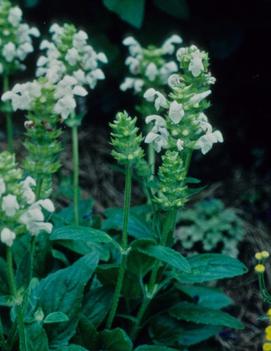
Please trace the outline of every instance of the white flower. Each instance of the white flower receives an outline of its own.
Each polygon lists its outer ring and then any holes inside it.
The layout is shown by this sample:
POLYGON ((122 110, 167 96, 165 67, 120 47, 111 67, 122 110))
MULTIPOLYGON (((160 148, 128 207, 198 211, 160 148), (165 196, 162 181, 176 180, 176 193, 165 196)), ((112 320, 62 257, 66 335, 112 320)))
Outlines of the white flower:
POLYGON ((191 72, 194 77, 198 77, 204 69, 204 66, 202 61, 203 57, 202 53, 198 50, 192 53, 192 55, 191 60, 188 67, 188 70, 191 71, 191 72))
POLYGON ((146 117, 146 124, 148 124, 152 122, 155 122, 153 127, 149 133, 147 135, 145 139, 145 143, 153 143, 154 148, 158 154, 161 150, 161 149, 166 147, 168 143, 168 136, 169 134, 166 128, 166 122, 163 117, 162 117, 158 115, 150 115, 146 117))
POLYGON ((87 42, 88 36, 84 31, 81 30, 75 34, 73 38, 73 44, 74 48, 80 51, 83 50, 83 49, 87 42))
POLYGON ((31 222, 28 226, 27 230, 28 229, 31 235, 36 236, 41 232, 44 231, 48 233, 49 235, 52 232, 53 226, 51 223, 45 222, 31 222))
POLYGON ((0 236, 1 242, 5 244, 10 247, 11 247, 16 237, 16 234, 8 228, 6 228, 6 227, 2 229, 0 236))
POLYGON ((223 141, 223 137, 221 132, 220 131, 216 131, 207 133, 199 138, 195 145, 196 150, 197 149, 201 149, 202 154, 204 154, 204 155, 210 151, 214 143, 220 142, 221 144, 223 141))
POLYGON ((17 200, 17 197, 14 195, 9 194, 9 195, 4 196, 2 200, 2 209, 7 217, 13 217, 19 209, 20 207, 17 200))
POLYGON ((175 48, 174 44, 181 44, 183 42, 182 38, 178 35, 175 34, 171 36, 171 37, 166 40, 162 46, 162 51, 166 54, 173 54, 175 48))
POLYGON ((160 107, 162 107, 167 108, 168 104, 166 99, 164 96, 164 95, 152 88, 150 88, 144 93, 144 97, 147 101, 152 102, 154 101, 154 105, 156 110, 159 111, 160 107))
POLYGON ((22 17, 22 10, 18 7, 17 6, 10 9, 8 17, 8 21, 15 27, 17 27, 21 21, 22 17))
POLYGON ((181 81, 180 76, 177 74, 173 74, 169 76, 168 80, 167 84, 168 82, 169 87, 174 88, 179 86, 181 81))
POLYGON ((193 95, 190 99, 189 101, 193 106, 197 105, 208 96, 211 94, 211 90, 209 90, 207 91, 193 95))
POLYGON ((178 124, 182 119, 185 113, 184 112, 183 105, 176 102, 177 101, 172 101, 174 102, 171 102, 169 110, 169 117, 171 121, 175 124, 178 124))
POLYGON ((178 139, 176 143, 177 148, 180 152, 181 151, 184 149, 184 141, 180 139, 178 139))
POLYGON ((34 186, 36 186, 36 182, 32 177, 28 176, 25 180, 21 182, 22 186, 22 195, 27 204, 33 204, 35 201, 36 197, 31 187, 34 186))
POLYGON ((158 70, 156 65, 153 63, 149 63, 147 67, 145 73, 146 77, 151 81, 154 81, 158 74, 158 70))
POLYGON ((108 63, 108 60, 105 54, 101 52, 97 54, 97 58, 100 62, 104 63, 108 63))
POLYGON ((27 42, 19 46, 19 47, 16 52, 17 57, 22 61, 23 60, 24 60, 29 53, 33 52, 34 49, 33 48, 32 44, 31 44, 27 42))
POLYGON ((41 207, 36 203, 34 203, 22 214, 19 220, 20 222, 28 227, 29 224, 35 221, 39 221, 40 222, 44 221, 44 216, 42 212, 41 207))
POLYGON ((62 117, 63 120, 67 119, 74 111, 76 106, 76 104, 75 100, 72 95, 67 95, 58 100, 54 108, 54 112, 62 117))
POLYGON ((2 53, 7 62, 12 62, 16 56, 16 48, 13 42, 8 42, 3 48, 2 53))
POLYGON ((141 92, 144 84, 144 81, 142 79, 138 79, 134 78, 126 77, 124 81, 120 86, 120 90, 125 91, 129 89, 134 89, 135 92, 141 92))
POLYGON ((138 74, 139 72, 140 65, 140 61, 138 59, 131 56, 130 56, 126 58, 125 63, 125 64, 129 66, 129 69, 132 74, 138 74))
POLYGON ((79 55, 78 51, 74 48, 70 48, 72 49, 69 49, 65 57, 65 58, 69 64, 73 66, 74 65, 78 62, 79 58, 79 55))
POLYGON ((166 84, 168 79, 171 74, 178 71, 178 69, 177 64, 173 61, 171 61, 166 63, 161 67, 159 77, 160 75, 161 80, 166 84))
POLYGON ((140 45, 137 40, 130 36, 130 37, 125 38, 123 41, 123 45, 127 46, 129 47, 129 51, 132 56, 135 56, 141 53, 142 51, 142 49, 140 45))
POLYGON ((38 204, 42 207, 47 211, 50 212, 54 212, 55 210, 55 208, 53 202, 49 199, 43 199, 45 200, 40 200, 36 203, 38 204))
POLYGON ((6 186, 3 178, 1 176, 0 178, 0 198, 6 191, 6 186))

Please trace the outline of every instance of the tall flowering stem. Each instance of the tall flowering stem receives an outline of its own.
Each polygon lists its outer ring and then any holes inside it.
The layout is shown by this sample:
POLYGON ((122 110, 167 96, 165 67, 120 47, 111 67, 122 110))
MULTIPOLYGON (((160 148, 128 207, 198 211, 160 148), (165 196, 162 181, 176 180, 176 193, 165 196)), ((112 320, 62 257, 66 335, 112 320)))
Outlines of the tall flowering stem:
MULTIPOLYGON (((214 131, 203 111, 210 105, 206 99, 211 93, 210 87, 215 81, 208 70, 209 62, 207 53, 199 50, 196 46, 192 45, 191 47, 178 49, 176 57, 179 62, 179 71, 168 77, 168 87, 157 90, 150 86, 145 92, 143 97, 154 105, 154 112, 145 117, 146 124, 150 126, 145 142, 152 145, 157 154, 162 153, 162 162, 157 175, 158 185, 152 187, 152 203, 156 206, 158 214, 162 217, 160 232, 161 232, 160 245, 166 246, 172 243, 172 234, 175 228, 177 210, 183 207, 189 196, 187 180, 192 154, 195 149, 200 149, 203 155, 210 151, 214 143, 224 141, 221 132, 214 131)), ((139 308, 131 334, 132 338, 136 338, 139 331, 141 322, 150 303, 159 290, 159 279, 160 264, 157 260, 150 275, 149 283, 145 287, 145 291, 142 303, 139 308)))
POLYGON ((132 171, 133 167, 136 167, 143 157, 144 153, 140 145, 142 138, 140 134, 138 134, 138 129, 135 125, 137 119, 129 117, 127 113, 118 113, 115 121, 111 124, 112 132, 112 137, 111 141, 114 148, 112 152, 113 157, 121 164, 125 165, 125 186, 124 195, 123 220, 121 246, 122 247, 120 263, 116 285, 109 314, 106 323, 106 327, 110 329, 112 326, 117 311, 122 290, 126 267, 127 254, 129 249, 128 238, 128 231, 129 213, 131 201, 132 179, 132 171))
MULTIPOLYGON (((78 29, 72 24, 65 23, 62 27, 55 23, 50 27, 51 39, 42 41, 40 48, 44 52, 37 61, 37 77, 45 76, 51 83, 57 83, 62 80, 65 75, 76 81, 77 85, 77 91, 81 87, 81 96, 86 96, 88 91, 84 88, 94 89, 98 81, 105 78, 103 71, 99 67, 101 63, 107 63, 107 59, 104 53, 97 53, 89 43, 89 39, 87 33, 78 29)), ((65 116, 66 123, 71 129, 73 161, 73 180, 74 220, 75 224, 79 224, 79 156, 78 133, 78 128, 81 124, 82 116, 75 116, 76 110, 76 102, 68 96, 64 97, 62 108, 64 111, 66 106, 73 108, 72 112, 65 116)))

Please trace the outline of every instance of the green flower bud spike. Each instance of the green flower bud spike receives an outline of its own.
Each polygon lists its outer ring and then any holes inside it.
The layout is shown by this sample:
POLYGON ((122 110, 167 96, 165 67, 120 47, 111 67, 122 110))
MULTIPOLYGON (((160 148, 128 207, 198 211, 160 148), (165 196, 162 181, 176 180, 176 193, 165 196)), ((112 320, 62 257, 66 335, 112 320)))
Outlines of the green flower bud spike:
POLYGON ((118 113, 115 121, 110 125, 112 129, 111 137, 111 143, 113 147, 112 155, 117 161, 125 166, 125 188, 124 195, 123 218, 122 240, 121 244, 122 248, 122 255, 118 273, 117 281, 111 305, 112 306, 107 319, 106 328, 111 329, 118 307, 125 273, 128 247, 128 226, 129 214, 131 199, 132 177, 132 168, 137 166, 138 163, 142 160, 144 153, 140 145, 142 138, 136 125, 136 118, 132 119, 126 112, 118 113))
POLYGON ((112 129, 111 138, 111 143, 113 147, 112 156, 120 163, 126 165, 135 165, 144 157, 144 152, 140 145, 143 139, 141 134, 139 134, 139 130, 136 126, 137 119, 129 117, 126 112, 118 113, 115 121, 110 125, 112 129))
POLYGON ((186 201, 187 197, 187 188, 184 184, 185 179, 186 175, 186 171, 183 162, 179 153, 175 151, 167 151, 163 157, 162 155, 162 164, 159 169, 158 174, 160 182, 159 187, 157 193, 154 197, 154 201, 166 210, 176 209, 182 207, 186 201))

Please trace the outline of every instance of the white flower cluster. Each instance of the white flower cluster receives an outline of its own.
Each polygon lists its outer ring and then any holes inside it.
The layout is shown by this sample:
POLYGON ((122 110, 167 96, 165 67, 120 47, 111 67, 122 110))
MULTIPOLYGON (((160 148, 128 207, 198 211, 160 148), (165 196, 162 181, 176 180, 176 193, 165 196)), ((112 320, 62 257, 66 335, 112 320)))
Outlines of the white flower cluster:
POLYGON ((120 88, 123 92, 129 89, 133 89, 135 93, 138 93, 149 86, 156 82, 156 86, 162 86, 166 84, 170 75, 178 70, 178 66, 171 56, 174 54, 176 45, 182 44, 182 38, 176 34, 173 35, 165 41, 161 48, 152 47, 144 48, 140 45, 138 41, 132 37, 128 37, 124 39, 123 44, 128 47, 130 56, 126 59, 125 63, 128 67, 130 72, 134 77, 126 77, 120 88))
POLYGON ((22 22, 22 10, 18 6, 12 7, 9 0, 0 1, 0 34, 1 32, 0 41, 0 74, 8 74, 17 69, 24 69, 25 67, 22 63, 29 53, 33 52, 32 37, 39 37, 39 30, 35 27, 31 27, 27 24, 22 22))
POLYGON ((76 79, 78 85, 84 86, 88 86, 92 89, 94 89, 98 81, 105 78, 103 71, 99 67, 99 63, 107 63, 107 57, 103 52, 96 53, 92 46, 88 44, 88 37, 87 33, 81 30, 77 31, 75 27, 72 25, 65 24, 64 26, 60 26, 57 24, 53 24, 50 28, 50 32, 52 35, 52 41, 44 40, 42 41, 40 46, 41 50, 45 50, 45 54, 38 59, 36 76, 46 76, 50 82, 55 83, 63 79, 66 74, 76 79))
POLYGON ((22 84, 16 84, 11 91, 8 91, 2 95, 2 101, 11 101, 12 107, 14 111, 18 110, 35 111, 35 108, 39 108, 46 104, 46 109, 51 108, 51 112, 61 116, 62 120, 67 119, 74 111, 76 107, 76 103, 75 96, 86 96, 88 91, 78 84, 77 80, 73 77, 67 75, 55 85, 46 79, 40 79, 22 84))
POLYGON ((147 89, 144 96, 146 100, 153 103, 156 111, 161 113, 146 116, 146 124, 153 123, 153 126, 145 138, 145 143, 152 143, 156 151, 159 152, 163 149, 176 149, 180 152, 186 147, 192 149, 200 149, 203 155, 210 151, 214 143, 223 142, 223 137, 220 131, 214 131, 206 115, 202 112, 208 105, 206 98, 212 93, 208 86, 214 83, 214 79, 206 69, 208 65, 207 54, 194 46, 189 48, 182 48, 178 50, 177 57, 183 69, 181 75, 175 74, 169 77, 168 84, 172 91, 169 95, 169 100, 160 92, 152 88, 147 89), (188 84, 185 80, 188 75, 188 84), (203 90, 205 86, 207 90, 203 90))
POLYGON ((51 234, 52 228, 52 224, 45 221, 43 210, 50 212, 54 212, 55 208, 51 200, 47 199, 36 201, 36 197, 32 187, 36 187, 36 182, 32 177, 28 177, 19 183, 19 186, 14 193, 10 192, 7 184, 3 177, 0 177, 0 217, 1 221, 0 226, 0 241, 8 246, 11 246, 16 238, 17 229, 22 226, 34 237, 43 231, 51 234))

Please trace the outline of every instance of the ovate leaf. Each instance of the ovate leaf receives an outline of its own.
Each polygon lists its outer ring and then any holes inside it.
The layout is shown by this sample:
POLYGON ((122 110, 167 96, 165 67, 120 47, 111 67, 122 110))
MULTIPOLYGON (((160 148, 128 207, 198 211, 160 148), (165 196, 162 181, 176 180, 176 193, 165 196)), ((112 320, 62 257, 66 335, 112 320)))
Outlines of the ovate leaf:
POLYGON ((183 256, 178 252, 168 247, 160 246, 162 245, 146 244, 145 243, 142 245, 137 245, 136 248, 138 251, 143 253, 148 256, 155 258, 160 261, 165 263, 176 269, 187 273, 191 271, 190 266, 188 262, 184 256, 183 256))
POLYGON ((144 17, 145 1, 146 0, 103 0, 104 5, 111 11, 115 13, 122 19, 137 28, 140 28, 144 17))
POLYGON ((66 346, 71 337, 74 335, 79 318, 80 317, 81 305, 85 285, 91 277, 98 263, 98 255, 93 253, 83 257, 67 268, 56 271, 40 281, 38 285, 32 290, 29 303, 29 314, 33 314, 39 307, 46 316, 54 312, 63 312, 69 319, 69 321, 52 326, 48 325, 46 326, 51 348, 66 346))
MULTIPOLYGON (((148 224, 138 217, 130 212, 128 222, 128 234, 133 237, 139 239, 153 239, 154 235, 152 230, 148 224)), ((106 214, 107 219, 103 221, 102 226, 102 230, 117 230, 121 231, 123 226, 123 213, 122 209, 116 208, 110 208, 105 211, 105 216, 106 214)))
POLYGON ((117 329, 109 330, 104 330, 101 334, 101 350, 114 351, 132 351, 133 347, 132 343, 130 339, 124 330, 120 328, 115 328, 117 329))
POLYGON ((246 266, 238 260, 234 258, 225 255, 219 254, 200 254, 194 256, 187 259, 190 265, 191 269, 191 273, 180 272, 174 274, 175 278, 182 283, 200 283, 215 280, 234 277, 239 276, 247 272, 246 266))
POLYGON ((52 312, 45 317, 44 322, 45 324, 58 323, 67 322, 69 319, 67 315, 65 313, 61 312, 52 312))
POLYGON ((182 302, 170 308, 169 313, 171 316, 179 320, 183 320, 189 322, 193 322, 198 324, 213 325, 227 327, 237 329, 243 329, 243 324, 237 319, 227 313, 218 310, 207 308, 202 306, 187 302, 182 302))
POLYGON ((197 303, 205 307, 207 307, 215 309, 220 309, 228 306, 232 304, 233 303, 232 299, 228 297, 225 293, 216 288, 212 288, 201 286, 188 285, 184 285, 177 283, 176 285, 177 289, 183 292, 192 298, 197 301, 197 303))
POLYGON ((166 0, 154 0, 155 5, 160 9, 165 12, 175 17, 183 19, 187 19, 189 16, 189 10, 188 5, 186 0, 170 0, 164 1, 166 0))

